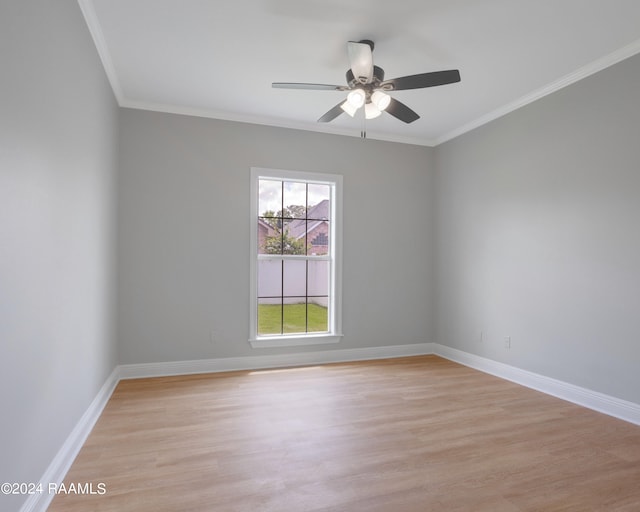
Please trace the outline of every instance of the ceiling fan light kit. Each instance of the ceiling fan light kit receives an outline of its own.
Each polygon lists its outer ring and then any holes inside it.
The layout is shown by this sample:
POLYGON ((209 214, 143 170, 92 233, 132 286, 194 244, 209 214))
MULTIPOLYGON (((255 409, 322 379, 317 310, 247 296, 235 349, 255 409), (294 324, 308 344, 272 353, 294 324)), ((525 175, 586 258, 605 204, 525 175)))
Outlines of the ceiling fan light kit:
POLYGON ((372 119, 378 117, 388 106, 391 100, 390 96, 380 90, 376 90, 372 93, 366 92, 362 89, 358 88, 353 90, 348 94, 347 99, 341 106, 342 110, 353 118, 358 109, 365 106, 365 119, 372 119))
POLYGON ((320 84, 274 82, 271 87, 278 88, 318 90, 349 91, 346 101, 342 101, 318 119, 318 122, 330 122, 344 112, 353 118, 359 109, 364 106, 365 119, 373 119, 379 116, 384 111, 406 123, 410 123, 420 118, 418 114, 404 104, 390 96, 387 92, 431 87, 460 82, 460 74, 458 70, 450 70, 406 76, 388 80, 384 80, 384 70, 373 64, 372 52, 374 47, 373 41, 365 40, 356 42, 351 41, 347 43, 347 52, 350 64, 350 68, 346 73, 347 86, 320 84))

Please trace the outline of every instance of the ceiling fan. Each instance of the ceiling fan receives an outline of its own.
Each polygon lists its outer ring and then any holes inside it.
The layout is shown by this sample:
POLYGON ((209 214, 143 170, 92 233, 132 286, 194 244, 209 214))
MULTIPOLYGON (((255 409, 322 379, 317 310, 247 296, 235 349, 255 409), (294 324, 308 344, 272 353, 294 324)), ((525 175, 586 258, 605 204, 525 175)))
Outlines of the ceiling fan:
POLYGON ((412 123, 421 117, 406 105, 386 94, 391 91, 425 88, 460 82, 460 74, 458 70, 449 70, 425 73, 384 80, 384 69, 374 65, 372 54, 375 44, 370 40, 362 40, 357 42, 351 41, 347 43, 348 55, 351 67, 346 73, 347 86, 322 84, 273 82, 272 88, 319 90, 349 91, 346 100, 339 103, 318 119, 318 122, 330 122, 344 112, 353 117, 360 107, 364 107, 365 119, 371 119, 378 117, 384 111, 406 123, 412 123))

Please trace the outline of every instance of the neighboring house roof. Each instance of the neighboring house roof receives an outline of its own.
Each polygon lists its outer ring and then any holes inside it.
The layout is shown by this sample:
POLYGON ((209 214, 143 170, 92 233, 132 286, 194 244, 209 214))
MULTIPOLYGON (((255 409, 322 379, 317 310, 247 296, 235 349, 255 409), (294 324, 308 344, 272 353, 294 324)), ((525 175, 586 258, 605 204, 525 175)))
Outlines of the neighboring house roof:
POLYGON ((298 239, 302 238, 305 234, 310 232, 320 224, 329 219, 329 200, 324 200, 308 210, 307 219, 293 219, 287 226, 289 236, 298 239))
POLYGON ((311 207, 307 215, 307 219, 320 220, 329 220, 329 200, 325 199, 320 202, 315 206, 311 207))
POLYGON ((275 231, 273 227, 268 223, 261 218, 258 218, 258 225, 264 228, 267 232, 267 236, 271 236, 273 235, 275 231))

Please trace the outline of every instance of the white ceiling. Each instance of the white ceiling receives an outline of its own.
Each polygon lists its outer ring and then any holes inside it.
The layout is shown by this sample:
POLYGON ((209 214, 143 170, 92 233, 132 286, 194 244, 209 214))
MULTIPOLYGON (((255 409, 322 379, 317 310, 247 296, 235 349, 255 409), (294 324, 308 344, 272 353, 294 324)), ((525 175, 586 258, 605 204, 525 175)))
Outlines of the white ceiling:
POLYGON ((420 114, 422 119, 407 125, 387 114, 366 123, 368 137, 434 146, 623 59, 640 52, 640 1, 632 0, 317 0, 79 0, 120 106, 359 136, 364 120, 343 115, 327 125, 315 121, 345 97, 343 92, 272 89, 272 81, 344 84, 348 64, 346 41, 368 39, 375 41, 374 63, 384 69, 387 78, 448 69, 460 69, 461 83, 426 89, 393 92, 393 96, 420 114))

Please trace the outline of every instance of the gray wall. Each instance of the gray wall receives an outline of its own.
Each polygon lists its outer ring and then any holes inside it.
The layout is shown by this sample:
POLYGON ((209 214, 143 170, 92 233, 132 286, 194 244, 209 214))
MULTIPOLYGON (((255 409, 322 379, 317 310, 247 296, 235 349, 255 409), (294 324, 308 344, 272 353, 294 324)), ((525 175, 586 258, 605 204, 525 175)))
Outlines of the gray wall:
POLYGON ((122 109, 120 117, 119 246, 118 269, 119 353, 122 364, 270 354, 298 351, 365 347, 432 342, 433 324, 431 320, 432 180, 430 148, 199 118, 122 109), (251 166, 333 173, 344 175, 344 338, 341 344, 290 349, 251 349, 248 344, 249 278, 249 182, 251 166), (216 330, 218 337, 211 343, 210 331, 216 330))
MULTIPOLYGON (((0 482, 37 482, 44 472, 117 363, 115 336, 115 199, 117 107, 94 46, 75 0, 3 0, 0 4, 0 260, 0 394, 2 409, 0 420, 0 482)), ((0 510, 17 510, 24 497, 0 495, 0 510)))
MULTIPOLYGON (((0 245, 0 399, 0 481, 37 482, 116 364, 285 353, 319 348, 252 350, 248 344, 249 167, 256 166, 343 174, 344 178, 344 342, 323 348, 358 348, 434 341, 639 403, 640 307, 640 187, 638 131, 640 127, 640 57, 633 58, 435 149, 197 118, 129 110, 118 110, 79 9, 74 0, 5 0, 0 3, 0 245), (503 336, 512 336, 512 349, 504 349, 503 336)), ((17 510, 23 499, 0 495, 0 510, 17 510)))
POLYGON ((640 404, 640 143, 640 57, 634 57, 450 142, 436 148, 437 328, 437 342, 640 404), (512 349, 505 349, 503 336, 512 336, 512 349))

